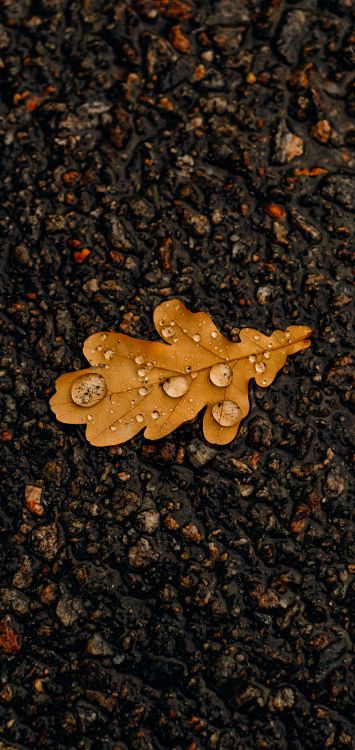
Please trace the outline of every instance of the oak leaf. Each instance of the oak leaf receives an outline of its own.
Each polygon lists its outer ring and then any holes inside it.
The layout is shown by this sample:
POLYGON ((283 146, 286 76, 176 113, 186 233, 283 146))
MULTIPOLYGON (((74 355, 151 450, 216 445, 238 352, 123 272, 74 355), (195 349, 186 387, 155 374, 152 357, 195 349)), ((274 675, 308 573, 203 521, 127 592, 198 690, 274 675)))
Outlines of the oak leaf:
POLYGON ((308 326, 289 326, 286 331, 278 330, 267 336, 252 328, 241 329, 238 343, 230 342, 220 333, 207 313, 191 313, 177 298, 161 303, 154 311, 154 324, 160 336, 166 343, 134 339, 122 333, 103 332, 93 334, 85 341, 83 352, 92 367, 60 376, 56 383, 57 390, 50 403, 58 419, 64 423, 86 424, 86 438, 96 447, 124 443, 145 427, 144 437, 153 440, 164 437, 188 420, 192 420, 207 405, 203 420, 204 437, 212 444, 227 444, 236 436, 241 421, 249 412, 248 384, 252 377, 261 388, 269 386, 285 363, 288 356, 308 347, 311 330, 308 326))

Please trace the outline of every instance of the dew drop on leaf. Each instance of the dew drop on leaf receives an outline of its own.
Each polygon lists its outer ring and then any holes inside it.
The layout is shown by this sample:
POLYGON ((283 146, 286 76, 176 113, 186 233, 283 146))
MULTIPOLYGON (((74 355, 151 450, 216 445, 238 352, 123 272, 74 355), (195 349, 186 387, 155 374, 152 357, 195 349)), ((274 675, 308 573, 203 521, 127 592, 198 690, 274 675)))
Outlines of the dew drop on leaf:
POLYGON ((213 365, 209 374, 210 379, 213 384, 219 387, 223 387, 227 386, 231 383, 232 377, 232 371, 229 365, 224 363, 213 365))
POLYGON ((261 362, 255 364, 255 369, 257 373, 261 373, 265 371, 266 367, 265 363, 261 362))
POLYGON ((173 336, 175 332, 173 327, 171 326, 167 326, 162 329, 162 334, 165 338, 169 338, 173 336))
POLYGON ((107 360, 111 360, 114 356, 114 351, 111 349, 109 349, 105 351, 104 356, 107 360))
POLYGON ((146 396, 148 393, 148 389, 146 387, 142 386, 138 391, 139 395, 144 396, 146 396))
POLYGON ((136 415, 136 420, 141 423, 142 422, 144 421, 144 418, 143 414, 140 413, 136 415))
POLYGON ((111 428, 110 428, 112 431, 116 431, 117 429, 115 425, 111 425, 111 428))
POLYGON ((162 387, 165 393, 169 396, 174 398, 178 398, 184 395, 187 391, 189 387, 189 383, 188 379, 183 376, 173 376, 163 382, 162 387))
POLYGON ((156 420, 157 419, 159 418, 160 414, 157 410, 153 410, 151 414, 152 419, 156 420))
POLYGON ((138 368, 138 373, 137 373, 139 377, 144 377, 146 374, 146 370, 144 368, 140 368, 139 370, 138 368))
POLYGON ((212 331, 211 336, 214 339, 216 339, 218 335, 218 332, 216 331, 212 331))
POLYGON ((136 364, 140 365, 141 364, 144 362, 144 356, 142 355, 137 355, 134 360, 136 364))
POLYGON ((105 380, 103 376, 97 373, 88 373, 75 379, 71 387, 71 397, 74 403, 80 406, 90 406, 97 403, 103 399, 107 392, 107 388, 105 380))
POLYGON ((267 346, 268 346, 269 349, 272 349, 273 346, 271 342, 269 342, 267 346))
POLYGON ((93 416, 92 414, 88 414, 87 417, 88 421, 92 421, 93 420, 93 416))
POLYGON ((250 354, 248 358, 249 362, 253 363, 255 362, 257 358, 255 354, 250 354))
POLYGON ((197 334, 194 334, 192 338, 193 338, 193 339, 197 344, 201 339, 201 338, 200 334, 196 333, 197 334))
POLYGON ((264 357, 265 359, 269 359, 270 357, 270 353, 269 351, 265 351, 264 353, 264 357))
POLYGON ((212 413, 213 417, 218 424, 225 427, 232 426, 238 423, 240 419, 240 409, 237 404, 233 402, 228 400, 224 400, 213 405, 212 409, 212 413))

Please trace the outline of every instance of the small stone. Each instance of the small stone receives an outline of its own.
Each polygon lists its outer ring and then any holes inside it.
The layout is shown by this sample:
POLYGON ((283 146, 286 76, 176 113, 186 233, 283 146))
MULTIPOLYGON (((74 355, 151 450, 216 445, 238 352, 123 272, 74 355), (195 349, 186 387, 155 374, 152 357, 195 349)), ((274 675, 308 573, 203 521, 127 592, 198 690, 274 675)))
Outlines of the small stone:
POLYGON ((327 176, 322 183, 320 191, 322 196, 332 201, 347 210, 354 212, 355 210, 355 176, 349 174, 335 173, 334 174, 327 176))
POLYGON ((276 45, 279 52, 283 59, 288 63, 293 66, 297 64, 302 42, 308 27, 308 16, 302 9, 295 9, 286 12, 283 16, 278 31, 276 39, 276 45))
POLYGON ((197 543, 201 541, 203 537, 197 526, 193 523, 188 524, 182 528, 182 532, 185 538, 189 540, 197 543))
POLYGON ((272 160, 275 165, 284 165, 303 154, 304 148, 303 140, 297 135, 290 131, 284 119, 280 119, 273 141, 274 152, 272 160))
POLYGON ((142 537, 133 545, 129 548, 128 555, 129 564, 134 568, 146 568, 158 560, 159 555, 153 548, 148 540, 142 537))
POLYGON ((311 128, 311 133, 312 137, 320 143, 324 144, 328 143, 329 140, 332 134, 332 128, 328 120, 324 119, 325 120, 318 120, 316 124, 311 128))
POLYGON ((15 631, 13 621, 9 616, 6 616, 0 620, 0 653, 9 655, 18 653, 21 648, 21 644, 19 636, 17 632, 15 631))
POLYGON ((40 516, 44 514, 44 509, 41 502, 42 488, 36 486, 30 485, 26 485, 25 490, 25 503, 30 512, 35 515, 40 516))
POLYGON ((94 656, 110 656, 114 653, 111 647, 103 637, 99 633, 95 633, 88 641, 86 647, 86 651, 90 654, 94 656))
POLYGON ((268 286, 258 287, 256 294, 257 300, 259 304, 264 305, 268 303, 272 294, 272 287, 268 286))
POLYGON ((35 527, 32 532, 32 544, 35 553, 47 560, 53 560, 57 553, 59 548, 59 542, 57 524, 53 522, 49 524, 45 524, 35 527))
POLYGON ((80 600, 72 597, 67 596, 63 596, 59 601, 56 608, 56 613, 58 617, 61 621, 64 626, 67 627, 71 626, 84 612, 83 606, 80 600))
POLYGON ((296 698, 294 690, 290 687, 284 686, 276 691, 275 696, 271 697, 269 701, 269 705, 271 710, 278 711, 282 711, 293 708, 296 698))
POLYGON ((196 468, 200 468, 205 465, 214 458, 217 452, 215 449, 210 446, 199 440, 195 440, 187 446, 187 453, 190 461, 192 465, 196 468))
POLYGON ((330 469, 326 477, 324 485, 325 492, 331 497, 338 497, 345 492, 346 484, 346 474, 344 469, 339 466, 334 466, 330 468, 330 469))
POLYGON ((257 416, 252 418, 248 425, 248 442, 254 447, 262 447, 267 448, 271 446, 273 441, 273 431, 272 424, 266 418, 257 416))
POLYGON ((143 511, 137 517, 139 528, 147 533, 153 533, 158 529, 159 525, 160 518, 159 513, 153 510, 149 510, 143 511))

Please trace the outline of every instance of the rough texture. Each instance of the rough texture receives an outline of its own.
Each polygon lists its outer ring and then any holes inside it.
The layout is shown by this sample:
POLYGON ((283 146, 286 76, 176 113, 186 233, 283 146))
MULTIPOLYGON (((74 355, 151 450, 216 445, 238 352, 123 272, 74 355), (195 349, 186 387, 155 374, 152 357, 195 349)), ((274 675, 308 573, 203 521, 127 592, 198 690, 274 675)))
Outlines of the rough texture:
POLYGON ((311 750, 351 748, 352 728, 350 596, 352 591, 350 478, 351 442, 351 313, 350 260, 355 130, 354 57, 351 35, 353 21, 348 0, 297 3, 221 0, 84 0, 5 0, 0 10, 1 274, 2 503, 0 509, 0 750, 311 750), (133 336, 153 338, 152 311, 163 299, 178 296, 192 310, 207 310, 227 337, 236 340, 240 327, 251 325, 267 333, 290 324, 310 324, 315 330, 313 348, 287 363, 288 374, 266 391, 251 387, 253 410, 243 424, 238 442, 212 452, 201 440, 198 422, 153 445, 139 437, 120 448, 98 449, 85 443, 80 428, 58 425, 48 408, 58 374, 84 365, 80 349, 85 338, 96 330, 121 330, 133 336), (282 151, 296 136, 299 154, 282 151))

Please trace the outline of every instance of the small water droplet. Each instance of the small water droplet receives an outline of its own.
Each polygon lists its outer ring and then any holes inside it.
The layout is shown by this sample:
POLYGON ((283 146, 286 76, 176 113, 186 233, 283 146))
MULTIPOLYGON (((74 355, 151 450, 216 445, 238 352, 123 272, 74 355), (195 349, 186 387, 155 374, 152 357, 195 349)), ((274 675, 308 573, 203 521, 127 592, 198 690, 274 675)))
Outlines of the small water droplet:
POLYGON ((179 339, 177 338, 179 337, 174 337, 173 340, 174 343, 177 343, 179 339))
POLYGON ((139 377, 144 377, 146 374, 146 370, 143 368, 139 368, 141 369, 138 369, 137 373, 139 377))
POLYGON ((146 363, 146 367, 150 369, 153 368, 153 362, 149 361, 146 363))
POLYGON ((131 403, 131 406, 134 406, 136 402, 133 398, 130 403, 131 403))
POLYGON ((135 358, 135 363, 139 365, 143 363, 145 358, 144 357, 143 355, 137 355, 135 358))
POLYGON ((107 388, 105 380, 103 376, 97 373, 88 373, 75 379, 71 387, 71 395, 73 402, 80 406, 90 406, 97 403, 103 399, 107 392, 107 388))
POLYGON ((218 335, 218 332, 216 331, 212 331, 211 333, 211 337, 214 339, 216 339, 218 335))
POLYGON ((255 362, 257 358, 255 354, 250 354, 248 358, 249 362, 253 363, 255 362))
POLYGON ((264 354, 264 358, 267 359, 271 358, 270 357, 270 352, 268 351, 267 350, 264 354))
POLYGON ((173 320, 171 320, 170 323, 171 326, 175 326, 175 321, 173 320))
POLYGON ((257 373, 261 373, 265 371, 266 367, 266 365, 264 362, 260 362, 255 364, 255 369, 257 373))
POLYGON ((253 337, 255 341, 257 341, 261 338, 260 337, 259 335, 254 335, 254 337, 253 337))
POLYGON ((268 346, 269 349, 272 349, 273 347, 273 345, 270 341, 267 346, 268 346))
POLYGON ((175 332, 173 326, 166 326, 166 327, 162 329, 162 334, 165 338, 169 338, 173 336, 175 332))
POLYGON ((169 396, 174 398, 178 398, 182 396, 186 393, 188 389, 190 384, 188 380, 183 376, 173 376, 163 382, 162 387, 165 393, 169 396))
POLYGON ((292 337, 291 336, 291 332, 287 330, 285 333, 285 336, 288 338, 292 337))
POLYGON ((102 351, 102 346, 100 345, 98 346, 97 347, 97 351, 102 351))
POLYGON ((152 419, 156 420, 157 419, 159 418, 160 414, 157 410, 153 410, 151 414, 152 419))
POLYGON ((192 365, 188 365, 185 367, 185 371, 187 372, 191 372, 192 368, 192 365))
POLYGON ((192 336, 194 337, 192 337, 195 342, 199 342, 201 339, 201 338, 200 334, 197 333, 192 336))
POLYGON ((144 421, 144 418, 143 414, 140 413, 136 415, 136 420, 141 423, 142 422, 144 421))
POLYGON ((107 339, 107 335, 103 333, 102 335, 101 333, 100 339, 103 341, 107 339))
POLYGON ((213 366, 212 367, 209 374, 210 379, 213 384, 219 387, 224 387, 229 385, 232 379, 232 371, 229 365, 225 363, 221 363, 213 366))
POLYGON ((191 378, 194 379, 197 377, 198 373, 194 372, 191 373, 191 378))
POLYGON ((104 356, 107 360, 111 360, 114 356, 114 351, 111 349, 109 349, 105 351, 104 356))
POLYGON ((88 421, 92 421, 93 420, 93 416, 92 414, 88 414, 87 417, 88 421))
POLYGON ((114 412, 114 410, 112 409, 110 409, 110 413, 113 414, 114 412))
POLYGON ((212 415, 216 422, 222 426, 232 426, 238 423, 240 419, 240 409, 237 404, 233 402, 228 400, 224 400, 213 405, 212 410, 212 415))
POLYGON ((263 385, 267 385, 267 380, 265 379, 263 379, 262 382, 263 385))
POLYGON ((116 431, 117 429, 115 425, 111 425, 111 429, 112 431, 116 431))
POLYGON ((158 323, 162 326, 163 326, 165 322, 166 321, 162 320, 158 323))
POLYGON ((138 391, 139 395, 144 396, 148 394, 148 389, 146 387, 142 386, 138 391))

